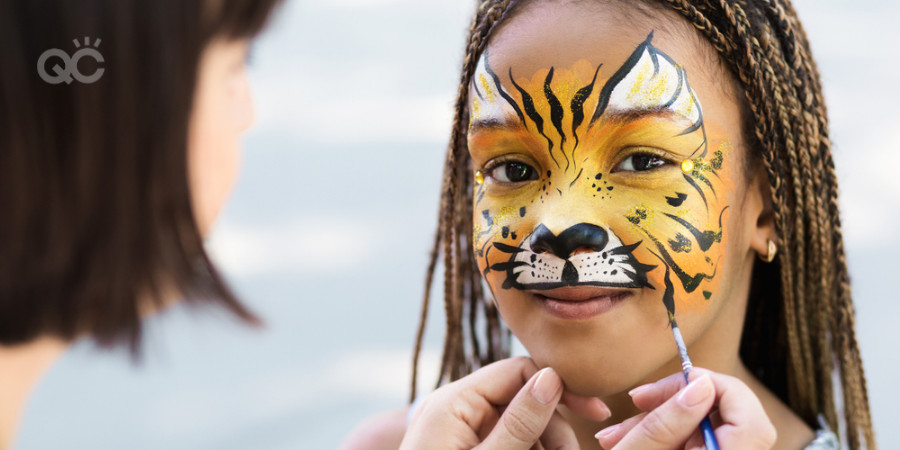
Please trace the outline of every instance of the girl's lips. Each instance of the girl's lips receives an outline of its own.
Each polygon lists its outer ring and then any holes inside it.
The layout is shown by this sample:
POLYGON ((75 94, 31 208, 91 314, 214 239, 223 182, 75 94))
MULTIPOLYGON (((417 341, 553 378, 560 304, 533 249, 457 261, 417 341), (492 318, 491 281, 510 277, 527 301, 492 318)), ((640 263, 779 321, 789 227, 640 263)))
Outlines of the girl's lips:
POLYGON ((542 291, 531 291, 534 296, 538 299, 548 313, 559 318, 571 320, 587 319, 609 311, 622 303, 633 294, 628 290, 603 288, 591 286, 574 286, 542 291))

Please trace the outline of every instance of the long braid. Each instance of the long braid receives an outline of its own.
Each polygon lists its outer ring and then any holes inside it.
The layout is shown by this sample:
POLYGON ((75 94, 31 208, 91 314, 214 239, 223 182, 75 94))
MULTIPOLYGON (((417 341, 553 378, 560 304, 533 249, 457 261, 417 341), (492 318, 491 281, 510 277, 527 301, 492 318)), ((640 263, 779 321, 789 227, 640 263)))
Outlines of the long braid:
MULTIPOLYGON (((825 177, 825 156, 829 154, 830 143, 827 139, 827 121, 821 120, 827 117, 819 83, 807 43, 801 41, 793 30, 800 23, 793 17, 788 17, 781 5, 770 1, 765 3, 774 21, 783 25, 782 38, 786 43, 786 62, 780 58, 773 58, 783 73, 792 73, 790 79, 804 80, 797 109, 803 116, 801 123, 806 129, 802 147, 808 151, 803 153, 811 166, 806 173, 813 175, 804 181, 805 194, 815 205, 816 217, 811 223, 815 245, 809 245, 810 261, 820 261, 833 255, 833 245, 827 231, 829 215, 826 208, 827 198, 823 195, 828 189, 828 183, 825 177)), ((834 277, 829 267, 823 264, 814 264, 807 293, 811 295, 808 300, 811 304, 810 310, 816 312, 812 324, 817 328, 810 334, 817 340, 814 344, 816 364, 814 370, 814 386, 821 386, 816 410, 825 412, 827 423, 837 425, 831 376, 833 361, 822 352, 829 347, 827 330, 832 328, 833 307, 827 299, 834 283, 834 277)))
MULTIPOLYGON (((831 333, 832 345, 836 350, 840 358, 839 367, 845 407, 848 415, 863 418, 858 424, 850 423, 848 427, 855 428, 849 432, 851 441, 858 441, 861 437, 853 435, 858 427, 863 433, 862 437, 870 446, 874 445, 874 433, 872 429, 866 382, 855 333, 855 314, 852 301, 839 210, 837 177, 832 154, 825 147, 822 156, 827 190, 821 194, 828 199, 826 215, 830 219, 833 248, 832 255, 837 262, 837 267, 829 289, 840 294, 836 310, 832 310, 831 330, 848 330, 844 333, 831 333)), ((809 73, 815 74, 816 87, 813 91, 818 106, 821 110, 820 121, 827 118, 816 63, 811 57, 806 60, 809 73)), ((809 44, 804 38, 803 45, 805 51, 809 53, 809 44)), ((827 131, 827 122, 820 122, 820 129, 827 131)), ((796 16, 792 6, 786 5, 792 15, 796 16)))
MULTIPOLYGON (((768 178, 779 252, 775 263, 755 266, 741 347, 741 358, 754 374, 812 426, 821 413, 834 431, 839 430, 831 374, 837 366, 843 400, 847 440, 852 449, 875 447, 864 374, 854 329, 855 321, 837 199, 837 180, 828 132, 828 122, 819 73, 804 30, 789 0, 656 0, 683 15, 711 44, 734 76, 744 101, 744 135, 750 166, 760 163, 768 178)), ((470 28, 455 106, 455 116, 444 172, 438 230, 426 280, 430 288, 439 254, 443 252, 446 331, 439 383, 455 380, 480 366, 507 356, 509 333, 491 299, 485 294, 471 243, 472 217, 472 168, 466 145, 468 89, 477 63, 493 30, 518 5, 516 0, 481 0, 470 28), (477 329, 479 316, 486 318, 483 333, 477 329), (478 341, 481 336, 486 338, 483 348, 478 341), (468 313, 464 331, 463 314, 468 313)), ((414 358, 418 359, 430 293, 426 291, 414 358)))
MULTIPOLYGON (((803 267, 793 257, 798 250, 792 231, 794 224, 789 222, 788 209, 782 206, 792 204, 787 180, 797 179, 796 170, 788 176, 783 160, 792 158, 793 153, 781 151, 777 143, 788 140, 776 119, 777 109, 775 100, 781 101, 780 89, 773 94, 768 86, 776 82, 771 76, 767 79, 763 55, 756 51, 761 43, 753 37, 745 15, 739 15, 728 1, 720 1, 719 8, 723 13, 718 14, 728 22, 720 28, 731 31, 739 45, 734 55, 723 55, 737 74, 744 87, 747 106, 753 117, 755 141, 762 151, 762 159, 770 180, 773 204, 778 205, 774 210, 774 220, 779 231, 778 248, 790 250, 784 251, 779 256, 781 292, 774 294, 782 296, 782 307, 777 312, 784 315, 783 323, 786 329, 776 337, 787 340, 787 350, 784 363, 786 372, 779 371, 776 364, 770 365, 765 373, 757 375, 770 380, 806 379, 800 348, 800 337, 796 330, 798 322, 804 317, 797 313, 796 283, 794 266, 803 267)), ((789 404, 798 405, 807 396, 802 386, 787 382, 787 386, 772 386, 774 391, 786 397, 789 404)), ((767 358, 766 349, 773 346, 757 341, 747 343, 761 359, 767 358)), ((694 22, 699 22, 696 17, 687 17, 694 22)), ((763 35, 766 43, 768 35, 763 35)), ((748 324, 748 329, 756 329, 748 324)), ((757 330, 766 330, 763 326, 757 330)))
MULTIPOLYGON (((458 313, 460 301, 456 291, 455 277, 454 238, 457 233, 455 223, 457 212, 458 173, 457 158, 466 156, 460 155, 459 142, 462 134, 459 130, 459 123, 454 123, 451 140, 448 150, 445 171, 445 182, 442 195, 445 215, 443 236, 444 266, 444 291, 445 313, 447 320, 442 364, 440 374, 439 383, 457 379, 461 370, 458 363, 460 359, 462 332, 458 313)), ((466 58, 463 65, 464 68, 455 106, 456 112, 456 122, 461 121, 461 115, 465 107, 464 99, 470 76, 466 76, 473 65, 470 48, 477 42, 481 19, 477 15, 470 28, 470 35, 466 58)))
MULTIPOLYGON (((808 419, 816 414, 816 399, 813 363, 813 353, 808 339, 803 338, 810 335, 806 298, 810 293, 806 268, 809 258, 804 250, 808 250, 807 239, 808 225, 804 214, 795 214, 792 223, 791 241, 788 245, 790 255, 794 260, 797 270, 792 273, 793 277, 792 308, 787 308, 792 312, 793 320, 789 322, 788 333, 795 345, 788 350, 794 360, 799 362, 794 367, 797 372, 795 379, 801 381, 793 385, 798 399, 796 408, 800 416, 808 419)), ((795 98, 791 93, 791 86, 786 84, 778 75, 784 74, 773 69, 771 61, 778 59, 776 46, 770 34, 764 34, 763 42, 770 44, 764 48, 756 41, 753 49, 762 56, 761 61, 765 82, 771 87, 771 94, 778 106, 776 113, 777 126, 783 131, 778 135, 782 138, 772 142, 773 147, 782 141, 784 145, 783 153, 787 157, 792 189, 789 205, 793 210, 800 211, 806 210, 808 197, 804 196, 804 188, 809 185, 807 178, 810 174, 802 140, 792 123, 792 118, 787 108, 799 111, 795 104, 795 98)))
MULTIPOLYGON (((850 288, 839 213, 837 190, 837 178, 829 144, 822 147, 820 162, 823 169, 824 189, 820 196, 827 199, 827 205, 823 205, 825 217, 830 219, 831 229, 831 255, 837 262, 837 270, 831 273, 830 283, 825 287, 832 292, 837 292, 840 297, 835 308, 829 308, 830 330, 850 330, 845 333, 831 333, 831 344, 839 356, 840 375, 845 407, 847 416, 863 418, 857 424, 849 423, 849 438, 851 445, 858 446, 861 438, 871 445, 874 445, 874 435, 871 424, 866 383, 855 334, 855 316, 850 295, 850 288), (863 436, 856 435, 858 428, 863 432, 863 436)), ((812 58, 806 58, 804 62, 807 72, 816 76, 812 77, 814 84, 812 91, 817 107, 821 110, 819 126, 823 133, 827 133, 827 124, 824 120, 827 116, 816 65, 812 58)), ((802 44, 803 52, 810 53, 808 42, 803 38, 802 44)), ((789 3, 785 8, 791 16, 796 17, 796 13, 789 3)), ((800 30, 800 35, 806 37, 798 20, 795 27, 800 30)), ((829 382, 829 401, 831 397, 831 387, 829 382)), ((837 418, 828 417, 830 423, 837 418)), ((827 143, 827 134, 822 140, 827 143)))
POLYGON ((474 257, 468 244, 469 232, 460 230, 471 229, 471 203, 465 193, 471 184, 470 163, 465 144, 466 137, 468 89, 478 58, 486 44, 487 36, 509 8, 511 1, 481 1, 470 26, 455 107, 455 116, 445 164, 437 232, 426 275, 426 286, 414 350, 411 400, 415 398, 418 373, 418 361, 423 341, 431 286, 439 257, 443 254, 444 276, 444 307, 446 321, 439 384, 457 379, 478 365, 506 356, 500 337, 505 332, 495 308, 484 296, 474 257), (486 355, 482 356, 477 339, 476 321, 479 303, 484 311, 488 338, 486 355), (466 356, 465 341, 462 318, 465 309, 469 309, 470 357, 466 356))
MULTIPOLYGON (((758 296, 751 297, 742 351, 747 366, 771 368, 778 365, 761 361, 773 356, 766 348, 788 347, 781 364, 789 367, 783 378, 777 370, 757 371, 757 375, 812 425, 816 414, 823 414, 831 427, 836 430, 838 420, 831 377, 832 369, 837 365, 841 382, 848 442, 851 448, 875 447, 863 369, 854 330, 854 315, 837 201, 837 182, 828 134, 827 115, 817 68, 811 56, 808 40, 792 6, 787 0, 721 1, 716 5, 698 2, 695 8, 686 7, 687 0, 663 0, 691 21, 711 42, 735 74, 746 95, 761 159, 769 177, 781 252, 777 264, 781 271, 782 331, 762 333, 771 317, 749 311, 767 311, 751 304, 775 299, 758 296), (732 53, 719 33, 726 34, 726 41, 738 43, 732 53)), ((754 292, 766 292, 765 286, 754 286, 754 292)), ((754 278, 755 285, 769 280, 754 278)))
POLYGON ((416 397, 417 384, 418 378, 418 363, 422 348, 422 344, 425 330, 430 303, 431 286, 433 282, 435 270, 438 258, 442 234, 442 228, 439 224, 438 230, 435 234, 434 241, 430 254, 428 267, 426 272, 425 287, 420 317, 416 335, 414 350, 413 354, 410 398, 410 402, 414 401, 416 397))

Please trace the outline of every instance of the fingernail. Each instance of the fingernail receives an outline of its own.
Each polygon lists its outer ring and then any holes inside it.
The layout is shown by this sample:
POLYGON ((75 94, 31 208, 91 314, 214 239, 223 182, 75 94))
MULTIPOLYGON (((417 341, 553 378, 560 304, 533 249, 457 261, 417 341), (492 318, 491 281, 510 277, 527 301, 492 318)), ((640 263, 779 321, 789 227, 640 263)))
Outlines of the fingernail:
POLYGON ((634 396, 647 391, 651 389, 654 385, 656 383, 649 383, 651 384, 646 384, 635 388, 629 391, 627 394, 633 398, 634 396))
POLYGON ((711 387, 711 381, 708 374, 703 374, 702 376, 690 382, 684 390, 680 393, 678 395, 677 401, 685 407, 693 407, 698 405, 710 395, 711 387))
POLYGON ((620 424, 618 424, 606 428, 596 433, 594 437, 599 440, 604 439, 609 436, 611 435, 619 428, 620 424))
POLYGON ((604 410, 603 414, 604 418, 600 420, 605 420, 611 417, 612 415, 611 411, 608 406, 604 403, 602 403, 603 409, 604 410))
POLYGON ((539 372, 535 381, 531 388, 531 392, 534 398, 543 404, 549 404, 555 399, 562 386, 558 377, 551 374, 552 369, 548 367, 543 369, 539 372))

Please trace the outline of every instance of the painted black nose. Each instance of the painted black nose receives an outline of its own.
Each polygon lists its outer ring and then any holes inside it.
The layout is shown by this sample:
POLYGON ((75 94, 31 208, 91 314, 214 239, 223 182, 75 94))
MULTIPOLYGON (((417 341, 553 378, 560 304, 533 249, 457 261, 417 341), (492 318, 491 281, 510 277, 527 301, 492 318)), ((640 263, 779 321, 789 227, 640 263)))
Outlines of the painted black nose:
POLYGON ((531 237, 529 243, 533 252, 538 253, 548 252, 560 258, 565 259, 578 249, 588 249, 592 251, 601 251, 608 244, 608 233, 601 227, 586 223, 580 223, 565 230, 558 235, 554 235, 547 227, 542 224, 538 225, 531 237))

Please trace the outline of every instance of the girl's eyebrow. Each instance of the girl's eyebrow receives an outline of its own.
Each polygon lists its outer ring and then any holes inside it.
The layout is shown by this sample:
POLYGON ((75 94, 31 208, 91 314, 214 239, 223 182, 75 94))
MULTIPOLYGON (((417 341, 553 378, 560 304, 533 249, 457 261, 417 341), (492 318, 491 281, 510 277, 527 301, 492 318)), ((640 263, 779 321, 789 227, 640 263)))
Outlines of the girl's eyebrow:
MULTIPOLYGON (((657 107, 653 108, 635 108, 619 111, 609 111, 604 114, 605 120, 623 123, 635 121, 646 118, 653 117, 675 121, 681 118, 679 114, 664 107, 657 107)), ((520 121, 513 117, 507 117, 505 118, 493 118, 479 119, 472 122, 469 132, 474 133, 493 131, 522 131, 527 128, 520 121)))
POLYGON ((675 121, 683 118, 682 115, 663 106, 648 108, 632 108, 614 111, 605 112, 606 120, 612 120, 625 122, 634 121, 649 117, 655 117, 675 121))
POLYGON ((473 122, 470 127, 470 132, 476 132, 501 130, 518 131, 522 130, 524 128, 521 122, 515 118, 508 117, 506 118, 495 118, 479 119, 473 122))

